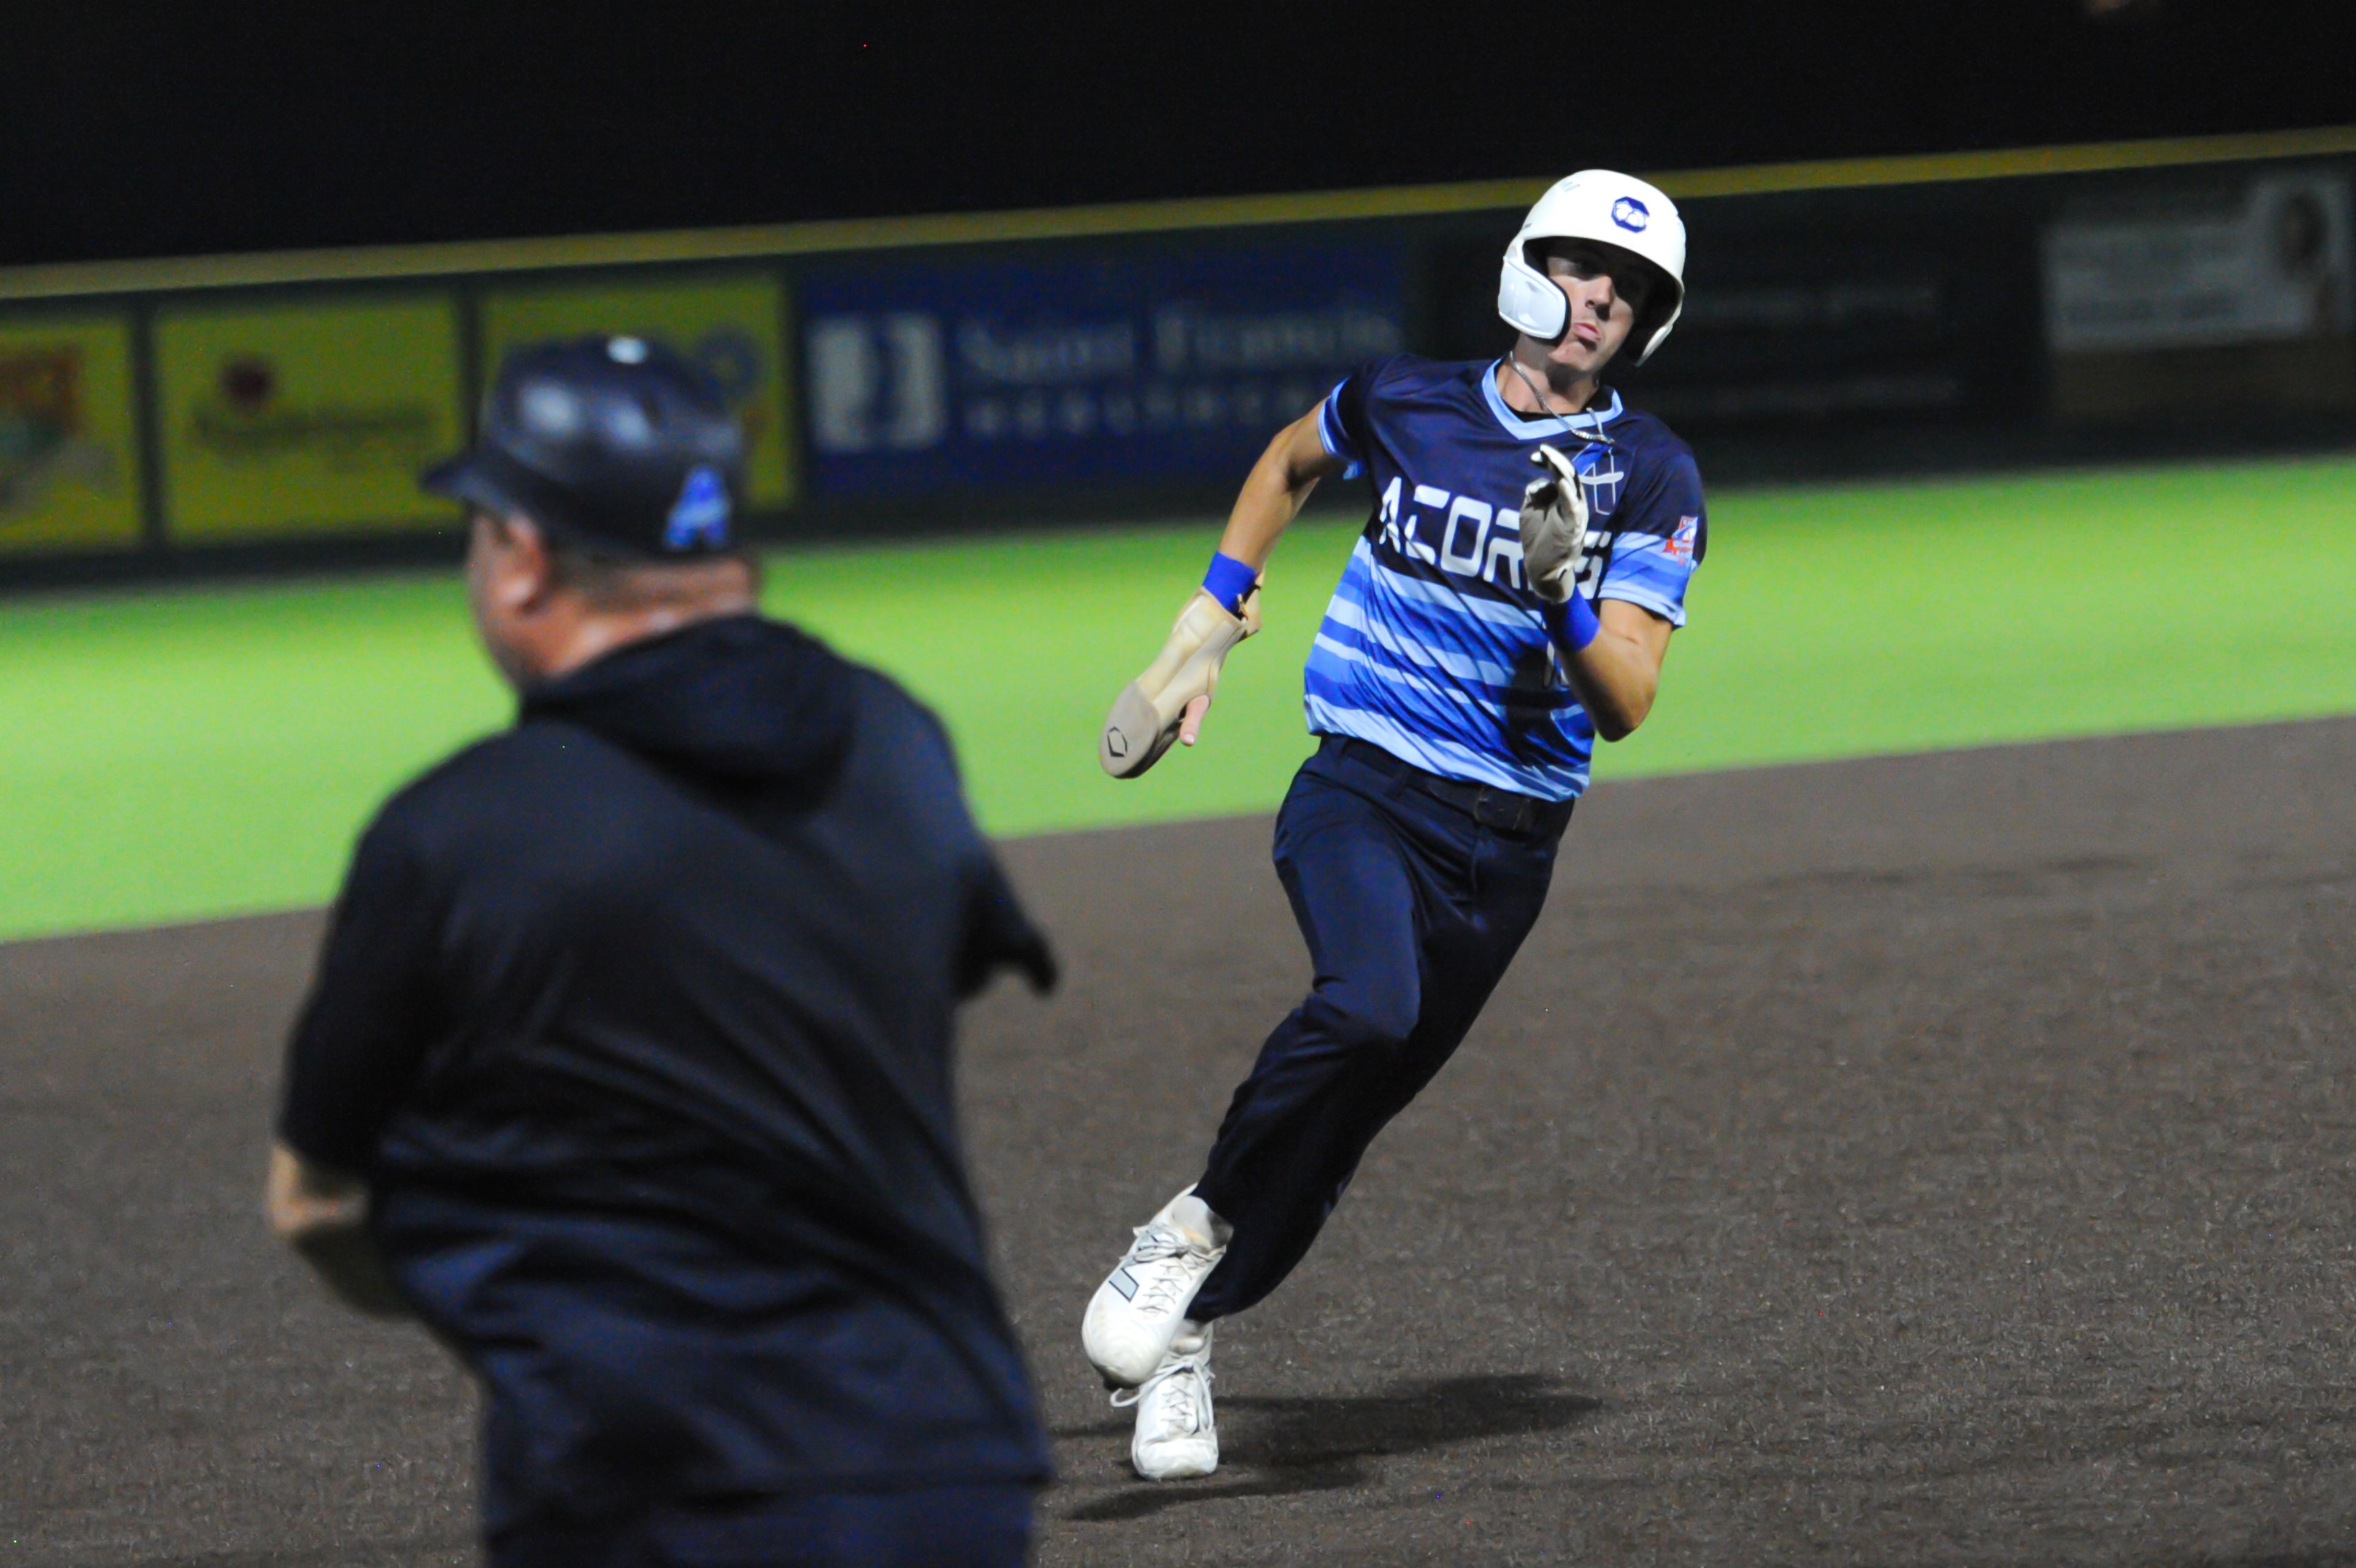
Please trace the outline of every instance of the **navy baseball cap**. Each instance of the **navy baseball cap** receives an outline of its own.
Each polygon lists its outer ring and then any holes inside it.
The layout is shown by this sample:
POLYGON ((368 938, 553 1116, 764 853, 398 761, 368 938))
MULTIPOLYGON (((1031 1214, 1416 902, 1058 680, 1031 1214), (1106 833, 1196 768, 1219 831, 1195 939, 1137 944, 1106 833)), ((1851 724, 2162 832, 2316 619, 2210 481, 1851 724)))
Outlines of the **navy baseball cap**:
POLYGON ((676 353, 640 337, 599 336, 526 347, 507 357, 487 398, 475 446, 424 471, 423 488, 495 512, 516 512, 577 545, 657 559, 708 554, 734 547, 744 462, 743 433, 711 379, 676 353))

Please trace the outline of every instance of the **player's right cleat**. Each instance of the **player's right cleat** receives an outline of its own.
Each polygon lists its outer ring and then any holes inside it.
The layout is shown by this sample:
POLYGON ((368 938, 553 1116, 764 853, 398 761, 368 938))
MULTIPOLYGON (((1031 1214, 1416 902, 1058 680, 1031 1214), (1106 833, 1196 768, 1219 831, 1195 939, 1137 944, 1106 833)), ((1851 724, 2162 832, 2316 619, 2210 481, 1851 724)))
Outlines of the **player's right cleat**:
POLYGON ((1173 1199, 1144 1226, 1137 1229, 1131 1248, 1093 1296, 1083 1318, 1083 1341, 1086 1353, 1109 1389, 1137 1388, 1157 1374, 1186 1323, 1186 1312, 1199 1288, 1225 1253, 1224 1227, 1190 1189, 1173 1199))
POLYGON ((1174 1480, 1209 1476, 1218 1467, 1218 1446, 1210 1387, 1211 1339, 1215 1325, 1205 1325, 1197 1332, 1181 1336, 1160 1367, 1133 1393, 1113 1395, 1115 1407, 1136 1406, 1137 1415, 1131 1451, 1132 1465, 1140 1477, 1150 1480, 1174 1480))

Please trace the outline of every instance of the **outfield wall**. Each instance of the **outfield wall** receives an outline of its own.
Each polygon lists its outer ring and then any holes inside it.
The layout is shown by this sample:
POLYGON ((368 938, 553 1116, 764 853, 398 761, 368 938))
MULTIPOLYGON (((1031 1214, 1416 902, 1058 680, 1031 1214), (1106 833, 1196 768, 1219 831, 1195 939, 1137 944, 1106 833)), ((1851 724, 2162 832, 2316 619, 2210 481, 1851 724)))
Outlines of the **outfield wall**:
MULTIPOLYGON (((461 443, 484 380, 516 344, 599 329, 663 337, 704 365, 727 390, 753 436, 749 504, 768 538, 1164 514, 1220 504, 1270 432, 1364 358, 1398 348, 1470 357, 1504 346, 1493 303, 1498 250, 1542 181, 1518 181, 755 229, 0 270, 0 583, 450 553, 456 519, 413 488, 418 466, 461 443)), ((2350 194, 2356 127, 2304 133, 1656 175, 1685 211, 1692 239, 1688 312, 1655 363, 1613 379, 1696 441, 1716 478, 2344 445, 2356 431, 2356 286, 2350 194)))

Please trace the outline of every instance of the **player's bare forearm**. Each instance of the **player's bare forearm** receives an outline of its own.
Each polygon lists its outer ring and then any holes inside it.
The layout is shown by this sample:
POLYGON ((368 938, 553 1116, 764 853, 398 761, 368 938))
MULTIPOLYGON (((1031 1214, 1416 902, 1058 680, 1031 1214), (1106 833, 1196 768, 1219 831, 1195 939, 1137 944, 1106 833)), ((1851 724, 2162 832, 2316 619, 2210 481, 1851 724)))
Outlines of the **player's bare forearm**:
POLYGON ((1602 740, 1616 742, 1633 731, 1648 714, 1657 692, 1661 667, 1674 626, 1670 622, 1635 604, 1618 600, 1603 600, 1599 606, 1600 631, 1586 646, 1565 659, 1566 675, 1602 740))
MULTIPOLYGON (((1347 464, 1326 450, 1319 430, 1320 411, 1313 410, 1277 433, 1246 478, 1220 541, 1219 552, 1257 571, 1265 567, 1278 541, 1322 478, 1344 472, 1347 464)), ((1187 700, 1176 738, 1187 748, 1195 745, 1212 696, 1208 690, 1187 700)), ((1250 624, 1257 630, 1256 611, 1250 624)))
POLYGON ((265 1193, 265 1212, 273 1232, 292 1246, 345 1304, 370 1316, 393 1317, 412 1316, 411 1308, 397 1291, 365 1228, 369 1196, 360 1178, 320 1167, 281 1143, 273 1146, 265 1193))
POLYGON ((1326 451, 1319 432, 1319 412, 1313 410, 1276 434, 1246 479, 1218 547, 1221 552, 1258 569, 1265 565, 1282 532, 1295 517, 1321 478, 1341 473, 1346 464, 1326 451))

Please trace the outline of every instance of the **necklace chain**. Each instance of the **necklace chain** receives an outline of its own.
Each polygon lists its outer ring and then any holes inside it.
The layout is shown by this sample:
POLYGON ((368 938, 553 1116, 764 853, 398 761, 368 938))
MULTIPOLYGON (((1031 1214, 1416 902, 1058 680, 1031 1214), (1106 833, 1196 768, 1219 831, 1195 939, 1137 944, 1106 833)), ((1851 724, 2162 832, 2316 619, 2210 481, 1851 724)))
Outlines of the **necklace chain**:
POLYGON ((1533 379, 1512 355, 1508 354, 1505 358, 1505 363, 1537 400, 1541 412, 1567 419, 1579 417, 1580 410, 1556 411, 1548 400, 1548 392, 1533 379))

